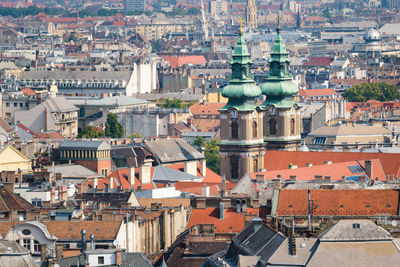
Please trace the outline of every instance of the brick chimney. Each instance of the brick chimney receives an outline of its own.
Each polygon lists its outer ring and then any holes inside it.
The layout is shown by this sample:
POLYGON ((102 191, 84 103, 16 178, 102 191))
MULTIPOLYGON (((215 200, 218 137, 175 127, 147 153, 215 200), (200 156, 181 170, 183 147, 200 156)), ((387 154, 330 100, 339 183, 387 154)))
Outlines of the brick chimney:
POLYGON ((133 167, 129 167, 128 170, 128 180, 131 185, 134 186, 135 182, 135 168, 133 167))
POLYGON ((122 251, 120 250, 116 250, 116 265, 122 265, 122 251))
POLYGON ((375 178, 371 176, 373 176, 373 164, 371 160, 365 160, 365 166, 366 174, 370 179, 374 179, 375 178))
POLYGON ((146 159, 142 165, 142 166, 139 167, 139 180, 140 180, 142 184, 147 184, 151 182, 151 174, 152 160, 146 159))

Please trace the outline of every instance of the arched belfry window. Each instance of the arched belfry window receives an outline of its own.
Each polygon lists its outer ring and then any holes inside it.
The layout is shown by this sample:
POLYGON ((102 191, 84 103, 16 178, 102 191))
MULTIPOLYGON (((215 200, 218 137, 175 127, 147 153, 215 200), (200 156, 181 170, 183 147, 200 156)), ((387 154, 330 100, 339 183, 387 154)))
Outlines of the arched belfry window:
POLYGON ((295 135, 295 120, 293 117, 290 122, 290 131, 291 135, 295 135))
POLYGON ((234 155, 230 157, 230 164, 231 178, 239 178, 239 160, 238 156, 234 155))
POLYGON ((273 118, 272 117, 269 121, 269 134, 272 135, 276 135, 277 133, 276 124, 276 120, 273 118))
POLYGON ((231 138, 236 139, 238 138, 238 132, 239 132, 238 130, 239 126, 237 122, 238 121, 232 121, 231 126, 231 138))
POLYGON ((258 131, 257 122, 254 121, 252 126, 253 138, 257 138, 258 135, 257 132, 258 131))

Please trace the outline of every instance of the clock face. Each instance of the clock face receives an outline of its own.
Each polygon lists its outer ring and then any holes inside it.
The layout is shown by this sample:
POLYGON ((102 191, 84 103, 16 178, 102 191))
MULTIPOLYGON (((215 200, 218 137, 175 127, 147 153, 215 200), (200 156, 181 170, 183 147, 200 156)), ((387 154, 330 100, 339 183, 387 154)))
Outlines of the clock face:
POLYGON ((269 110, 269 114, 271 115, 275 115, 276 111, 275 107, 270 107, 269 110))
POLYGON ((233 109, 233 111, 232 109, 230 113, 232 118, 237 118, 237 116, 238 114, 236 109, 233 109))

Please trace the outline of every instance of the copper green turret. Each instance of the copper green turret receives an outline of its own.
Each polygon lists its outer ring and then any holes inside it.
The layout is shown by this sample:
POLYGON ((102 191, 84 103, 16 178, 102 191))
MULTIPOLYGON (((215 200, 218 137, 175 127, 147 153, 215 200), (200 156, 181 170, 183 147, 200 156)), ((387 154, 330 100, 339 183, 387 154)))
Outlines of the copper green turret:
POLYGON ((248 48, 244 40, 242 28, 239 29, 239 37, 233 52, 231 64, 232 73, 229 79, 229 84, 225 86, 222 92, 223 96, 229 99, 228 102, 221 110, 227 110, 232 107, 234 107, 239 110, 253 110, 257 107, 256 100, 261 94, 260 88, 255 84, 254 77, 251 72, 251 67, 252 63, 248 48))
POLYGON ((277 29, 277 36, 273 46, 269 61, 270 71, 266 82, 261 85, 262 94, 266 96, 266 101, 260 105, 264 107, 269 105, 273 105, 277 107, 288 107, 293 106, 294 102, 293 97, 295 95, 299 92, 298 86, 292 81, 292 77, 289 71, 289 67, 290 61, 286 47, 282 39, 279 27, 277 29))

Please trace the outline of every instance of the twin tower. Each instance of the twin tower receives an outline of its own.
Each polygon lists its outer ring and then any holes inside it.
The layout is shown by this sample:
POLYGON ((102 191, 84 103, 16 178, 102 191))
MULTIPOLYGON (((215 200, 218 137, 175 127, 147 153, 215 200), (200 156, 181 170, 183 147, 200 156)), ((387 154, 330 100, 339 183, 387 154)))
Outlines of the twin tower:
POLYGON ((234 50, 231 64, 232 72, 228 85, 224 87, 222 95, 229 99, 226 105, 220 109, 220 120, 221 138, 220 143, 221 169, 221 175, 225 175, 228 180, 237 180, 247 173, 258 172, 264 170, 264 159, 265 149, 294 150, 301 144, 301 121, 300 108, 293 98, 299 91, 297 85, 293 82, 289 69, 289 57, 278 26, 277 35, 269 60, 270 72, 265 83, 260 87, 256 85, 251 70, 252 61, 246 44, 244 40, 242 28, 239 32, 239 37, 234 50), (259 103, 261 95, 265 95, 266 99, 263 103, 259 103))

